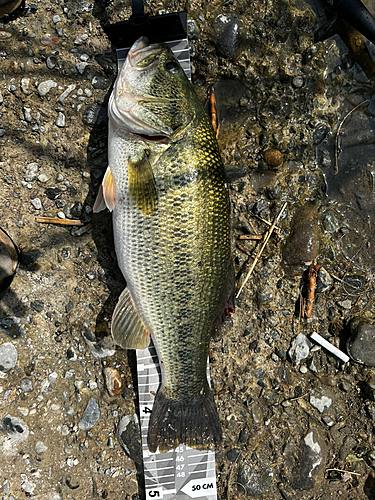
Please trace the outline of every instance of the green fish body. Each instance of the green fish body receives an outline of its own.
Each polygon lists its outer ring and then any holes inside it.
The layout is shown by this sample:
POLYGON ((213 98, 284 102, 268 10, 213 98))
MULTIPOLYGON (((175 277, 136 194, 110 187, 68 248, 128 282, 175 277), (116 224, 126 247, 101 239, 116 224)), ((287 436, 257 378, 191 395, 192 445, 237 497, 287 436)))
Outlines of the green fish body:
POLYGON ((121 295, 112 319, 112 334, 117 344, 127 349, 146 348, 151 335, 157 350, 162 373, 162 382, 156 396, 149 426, 148 445, 151 452, 171 450, 180 444, 202 449, 219 444, 222 438, 221 428, 213 396, 208 384, 206 373, 209 343, 213 328, 220 322, 225 309, 232 307, 233 272, 230 237, 230 207, 223 166, 212 125, 183 71, 168 48, 160 44, 149 45, 148 40, 142 37, 132 47, 116 82, 109 104, 109 165, 94 210, 98 211, 106 205, 113 211, 114 240, 119 266, 127 282, 127 287, 121 295))

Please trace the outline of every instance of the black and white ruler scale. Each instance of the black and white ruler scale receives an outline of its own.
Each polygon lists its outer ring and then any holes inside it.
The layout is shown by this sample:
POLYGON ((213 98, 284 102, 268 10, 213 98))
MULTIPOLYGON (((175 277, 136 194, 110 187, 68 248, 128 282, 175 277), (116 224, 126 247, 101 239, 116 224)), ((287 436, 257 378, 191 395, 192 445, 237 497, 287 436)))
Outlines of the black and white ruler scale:
MULTIPOLYGON (((180 444, 175 450, 164 453, 151 453, 148 448, 147 443, 148 424, 154 401, 154 396, 158 389, 161 377, 157 354, 152 343, 149 348, 137 351, 137 371, 141 434, 145 481, 146 499, 186 500, 190 498, 201 500, 217 500, 216 483, 215 454, 213 450, 199 451, 180 444)), ((144 14, 143 0, 133 0, 132 5, 133 14, 129 20, 112 25, 105 26, 104 30, 116 48, 118 64, 118 71, 120 71, 129 50, 133 43, 141 36, 147 36, 151 43, 164 42, 169 46, 190 80, 191 76, 190 57, 187 35, 187 13, 183 12, 168 14, 152 17, 144 14)))

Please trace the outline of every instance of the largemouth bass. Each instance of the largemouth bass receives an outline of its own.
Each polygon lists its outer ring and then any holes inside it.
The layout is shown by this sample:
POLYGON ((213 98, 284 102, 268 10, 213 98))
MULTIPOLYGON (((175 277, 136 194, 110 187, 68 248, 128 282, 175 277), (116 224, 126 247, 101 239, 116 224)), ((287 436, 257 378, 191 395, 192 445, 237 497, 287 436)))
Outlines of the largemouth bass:
POLYGON ((106 206, 113 211, 114 240, 119 266, 127 282, 127 287, 120 296, 113 315, 111 329, 115 341, 125 349, 147 348, 151 335, 157 350, 163 379, 155 398, 148 431, 148 445, 151 452, 172 450, 179 444, 205 449, 220 443, 222 432, 213 396, 206 377, 207 358, 211 333, 227 308, 232 309, 233 269, 230 246, 230 209, 222 162, 211 123, 191 85, 170 50, 164 44, 150 44, 143 36, 132 46, 115 84, 109 103, 109 165, 93 209, 97 212, 106 206))

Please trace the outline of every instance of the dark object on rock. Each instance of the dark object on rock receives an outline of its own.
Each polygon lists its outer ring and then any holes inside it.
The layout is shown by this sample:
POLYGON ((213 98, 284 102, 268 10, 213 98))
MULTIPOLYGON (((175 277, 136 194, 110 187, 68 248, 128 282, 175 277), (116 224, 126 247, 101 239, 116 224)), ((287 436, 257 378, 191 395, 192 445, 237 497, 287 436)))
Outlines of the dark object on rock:
POLYGON ((283 249, 283 257, 286 264, 291 267, 304 269, 306 265, 310 265, 318 255, 319 247, 320 234, 318 226, 318 212, 316 204, 312 202, 307 202, 302 206, 298 207, 294 214, 291 224, 291 230, 283 249))
POLYGON ((22 1, 23 0, 0 0, 0 18, 1 18, 12 13, 13 12, 21 5, 22 1))
POLYGON ((283 158, 282 153, 278 150, 272 148, 268 148, 263 152, 263 156, 264 160, 269 167, 275 168, 279 167, 282 163, 283 162, 283 158))
POLYGON ((373 320, 369 318, 362 318, 358 317, 352 319, 349 324, 349 327, 351 335, 347 341, 347 352, 353 360, 359 363, 364 364, 367 366, 375 367, 375 324, 373 324, 373 320))
POLYGON ((300 461, 300 468, 293 484, 294 488, 302 490, 312 490, 315 484, 315 478, 322 469, 325 461, 324 445, 323 441, 315 429, 311 429, 305 437, 304 440, 305 448, 300 461))
POLYGON ((217 48, 220 55, 227 58, 233 58, 239 53, 242 43, 242 20, 237 15, 231 14, 221 14, 215 19, 215 24, 217 35, 217 48))
POLYGON ((4 294, 6 290, 10 285, 14 277, 17 268, 19 255, 17 247, 9 236, 4 230, 0 229, 0 300, 4 294))

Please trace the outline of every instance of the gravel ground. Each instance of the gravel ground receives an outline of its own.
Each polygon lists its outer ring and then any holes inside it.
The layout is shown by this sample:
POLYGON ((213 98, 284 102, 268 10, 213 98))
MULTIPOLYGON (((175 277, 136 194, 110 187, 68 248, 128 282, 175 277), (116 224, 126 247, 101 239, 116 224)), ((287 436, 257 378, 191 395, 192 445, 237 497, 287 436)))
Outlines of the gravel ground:
MULTIPOLYGON (((249 4, 236 0, 207 2, 194 0, 190 2, 146 2, 146 10, 153 14, 188 9, 194 86, 203 103, 215 85, 220 127, 219 141, 227 171, 233 211, 233 249, 239 290, 262 243, 248 236, 265 233, 286 202, 277 226, 236 301, 236 310, 229 325, 211 341, 212 382, 224 434, 223 448, 217 452, 218 499, 375 499, 375 446, 373 434, 375 416, 374 279, 374 154, 373 47, 347 26, 336 37, 314 43, 317 20, 309 5, 302 1, 262 0, 249 4), (310 319, 302 317, 307 290, 307 272, 310 262, 317 263, 317 289, 310 319), (309 338, 314 331, 353 357, 344 364, 309 338), (334 147, 338 126, 348 112, 361 103, 342 125, 336 162, 334 147)), ((0 22, 0 226, 12 236, 21 251, 20 266, 11 287, 0 301, 0 498, 12 500, 28 497, 46 500, 143 498, 135 419, 137 397, 134 391, 135 355, 114 348, 109 335, 111 314, 125 283, 116 264, 109 213, 92 214, 92 207, 107 162, 107 129, 106 106, 116 73, 116 55, 101 26, 129 18, 128 2, 45 1, 28 3, 0 22), (84 227, 71 227, 36 223, 36 216, 64 217, 84 220, 84 227), (117 429, 123 430, 122 439, 132 458, 124 451, 117 429)))

